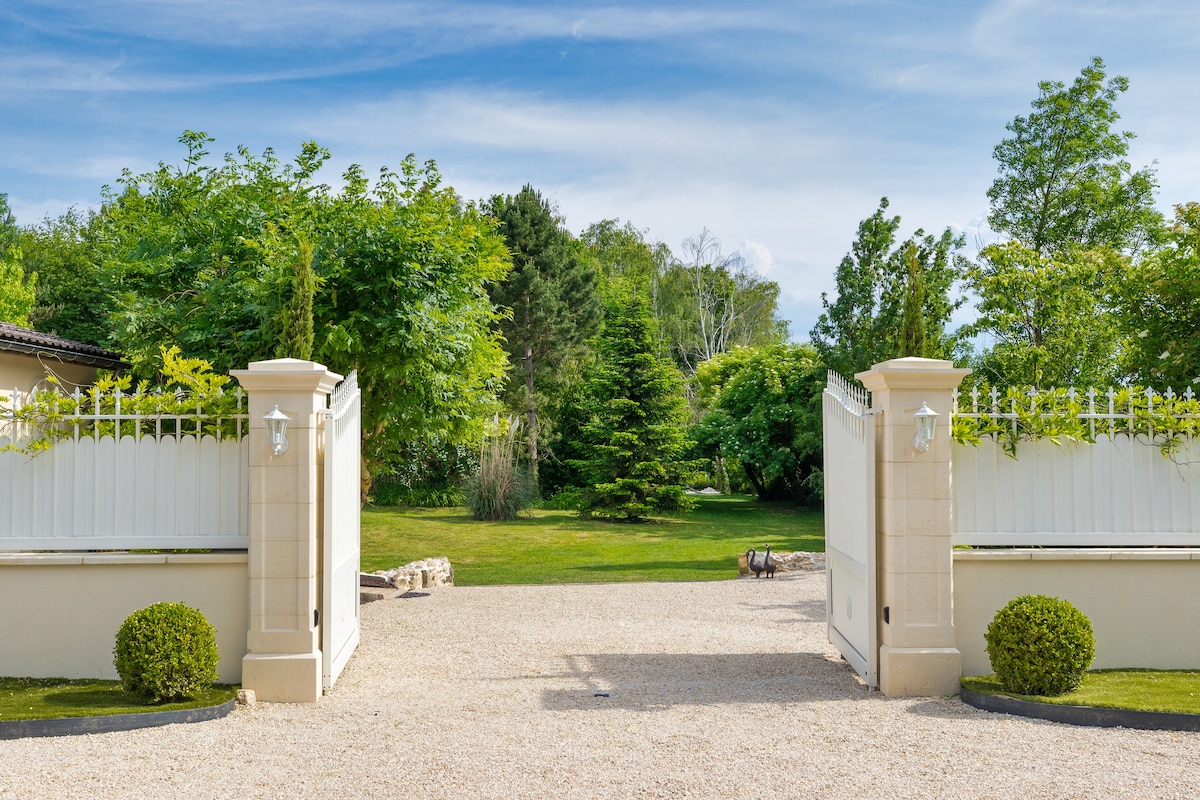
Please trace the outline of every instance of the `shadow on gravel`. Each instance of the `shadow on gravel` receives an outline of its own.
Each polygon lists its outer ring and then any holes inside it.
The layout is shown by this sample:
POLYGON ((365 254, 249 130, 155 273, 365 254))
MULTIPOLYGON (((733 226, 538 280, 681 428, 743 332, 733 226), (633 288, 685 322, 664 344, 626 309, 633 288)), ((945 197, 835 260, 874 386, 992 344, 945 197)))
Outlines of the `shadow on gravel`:
POLYGON ((544 689, 541 703, 546 710, 579 710, 610 709, 655 710, 681 705, 696 705, 815 702, 865 698, 869 691, 846 662, 821 653, 791 653, 729 654, 608 654, 568 656, 562 672, 536 677, 560 684, 566 679, 576 684, 576 688, 544 689))
POLYGON ((771 617, 771 624, 781 623, 785 624, 818 623, 824 624, 826 620, 826 602, 823 598, 818 600, 809 600, 792 603, 764 604, 742 603, 741 607, 748 609, 755 613, 761 613, 781 611, 795 613, 795 618, 783 618, 771 617))

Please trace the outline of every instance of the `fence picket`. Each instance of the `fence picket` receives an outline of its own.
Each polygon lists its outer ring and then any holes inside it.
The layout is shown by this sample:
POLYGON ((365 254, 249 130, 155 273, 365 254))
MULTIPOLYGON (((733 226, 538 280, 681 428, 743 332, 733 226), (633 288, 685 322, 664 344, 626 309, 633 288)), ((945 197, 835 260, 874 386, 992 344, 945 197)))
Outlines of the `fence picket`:
MULTIPOLYGON (((1128 390, 1126 399, 1115 389, 1066 392, 1067 399, 1077 403, 1095 443, 1021 440, 1015 461, 1004 453, 1002 444, 987 437, 977 446, 954 444, 954 543, 973 545, 1088 546, 1200 546, 1200 441, 1186 438, 1172 457, 1162 455, 1159 438, 1143 419, 1147 411, 1159 413, 1175 399, 1190 401, 1197 397, 1189 385, 1183 393, 1128 390)), ((1015 433, 1018 429, 1018 400, 1004 396, 993 386, 984 398, 976 388, 967 395, 955 395, 952 414, 959 416, 991 416, 1009 420, 1015 433)), ((1043 393, 1031 389, 1023 394, 1031 414, 1049 407, 1053 389, 1043 393)))

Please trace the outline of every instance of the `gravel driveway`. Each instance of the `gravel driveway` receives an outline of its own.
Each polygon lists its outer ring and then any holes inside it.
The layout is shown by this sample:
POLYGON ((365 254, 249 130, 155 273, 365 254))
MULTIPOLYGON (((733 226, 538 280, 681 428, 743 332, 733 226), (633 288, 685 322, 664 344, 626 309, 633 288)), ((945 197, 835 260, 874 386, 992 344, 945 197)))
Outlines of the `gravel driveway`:
POLYGON ((363 606, 363 641, 333 693, 314 705, 263 704, 214 722, 81 737, 0 741, 0 798, 447 798, 1124 798, 1189 798, 1200 796, 1200 734, 1079 728, 980 712, 948 698, 889 700, 869 692, 825 640, 823 573, 806 573, 774 579, 697 583, 452 588, 363 606))

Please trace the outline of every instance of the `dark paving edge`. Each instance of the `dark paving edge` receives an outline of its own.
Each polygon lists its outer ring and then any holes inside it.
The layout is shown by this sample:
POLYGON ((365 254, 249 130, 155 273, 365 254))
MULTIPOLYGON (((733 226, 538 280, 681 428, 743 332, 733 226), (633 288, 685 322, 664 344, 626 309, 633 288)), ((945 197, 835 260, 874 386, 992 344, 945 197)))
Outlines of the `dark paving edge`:
POLYGON ((220 705, 181 710, 85 717, 24 720, 0 722, 0 740, 33 737, 64 736, 125 731, 173 724, 192 723, 212 720, 227 716, 236 705, 236 697, 220 705))
POLYGON ((1200 731, 1200 715, 1118 709, 1039 703, 997 694, 983 694, 961 687, 961 698, 963 702, 981 710, 1039 719, 1074 725, 1100 727, 1121 727, 1134 729, 1176 731, 1200 731))

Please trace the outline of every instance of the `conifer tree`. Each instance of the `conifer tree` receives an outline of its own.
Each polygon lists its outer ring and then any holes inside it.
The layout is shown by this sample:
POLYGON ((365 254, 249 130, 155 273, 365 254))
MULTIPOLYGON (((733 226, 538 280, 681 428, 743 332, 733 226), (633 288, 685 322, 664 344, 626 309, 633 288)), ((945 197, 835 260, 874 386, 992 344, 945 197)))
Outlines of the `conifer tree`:
POLYGON ((498 231, 504 236, 514 268, 506 279, 491 285, 489 292, 495 306, 511 310, 511 316, 498 324, 506 340, 513 369, 510 374, 507 394, 510 403, 525 413, 530 477, 537 484, 539 425, 539 395, 556 381, 558 367, 578 352, 586 340, 595 333, 602 314, 594 269, 580 256, 580 246, 563 227, 546 200, 528 184, 515 196, 493 196, 488 208, 499 222, 498 231))
POLYGON ((684 485, 694 467, 683 458, 687 445, 684 429, 689 416, 681 376, 674 366, 656 355, 655 323, 647 300, 638 296, 625 296, 613 303, 597 343, 597 357, 584 381, 583 422, 578 446, 584 457, 571 462, 585 480, 583 512, 625 521, 640 521, 653 511, 670 511, 690 508, 695 503, 685 494, 684 485))

